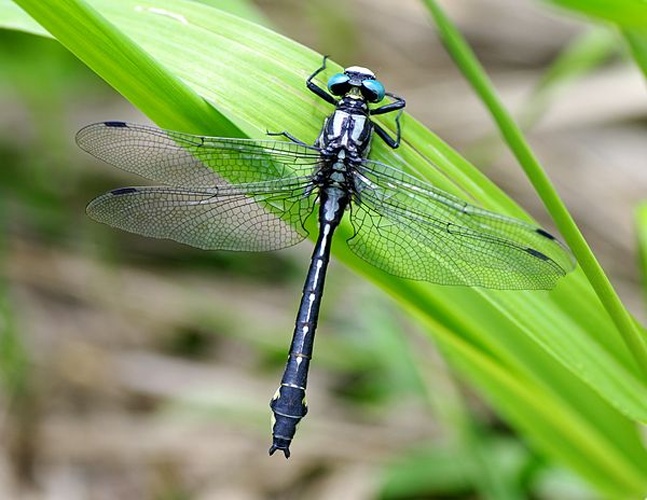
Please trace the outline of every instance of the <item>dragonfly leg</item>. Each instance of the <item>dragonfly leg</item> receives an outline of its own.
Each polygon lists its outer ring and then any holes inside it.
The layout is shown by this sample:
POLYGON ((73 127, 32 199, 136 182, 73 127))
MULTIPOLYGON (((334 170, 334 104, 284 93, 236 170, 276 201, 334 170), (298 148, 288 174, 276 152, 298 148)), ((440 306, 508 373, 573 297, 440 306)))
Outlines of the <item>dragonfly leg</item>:
POLYGON ((302 141, 287 131, 283 130, 285 131, 278 132, 274 132, 266 131, 266 135, 274 137, 284 137, 293 142, 300 145, 308 147, 312 147, 312 146, 302 141))
POLYGON ((316 95, 327 102, 334 105, 337 103, 337 99, 325 90, 312 81, 318 74, 325 70, 326 66, 326 61, 328 57, 327 55, 323 57, 322 65, 314 72, 307 78, 306 83, 307 88, 316 95))
POLYGON ((406 105, 406 101, 402 98, 392 93, 385 93, 394 100, 380 107, 370 110, 370 115, 378 115, 392 112, 397 110, 398 112, 395 119, 396 129, 396 137, 394 138, 389 135, 384 129, 375 123, 373 123, 377 135, 391 148, 395 149, 399 146, 401 138, 401 126, 400 121, 403 110, 406 105))
POLYGON ((373 123, 375 133, 391 148, 396 149, 399 147, 401 138, 401 132, 399 120, 396 119, 396 127, 397 129, 395 138, 390 136, 387 131, 383 129, 379 124, 373 123))
MULTIPOLYGON (((393 101, 374 109, 369 110, 371 115, 378 115, 387 113, 398 110, 403 110, 406 105, 406 101, 401 97, 388 92, 384 95, 391 97, 393 101)), ((401 114, 401 111, 398 115, 398 118, 401 114)))

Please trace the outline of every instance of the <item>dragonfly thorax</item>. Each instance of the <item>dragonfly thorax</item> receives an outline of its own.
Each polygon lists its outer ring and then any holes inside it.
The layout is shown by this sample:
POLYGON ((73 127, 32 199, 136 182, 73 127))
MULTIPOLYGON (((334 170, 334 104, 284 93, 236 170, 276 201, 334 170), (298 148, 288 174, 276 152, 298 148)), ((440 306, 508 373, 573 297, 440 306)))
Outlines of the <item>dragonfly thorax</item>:
POLYGON ((368 114, 362 107, 349 106, 345 105, 348 99, 344 98, 333 114, 326 118, 321 132, 316 142, 316 146, 320 149, 324 158, 334 158, 339 156, 340 152, 344 150, 345 158, 350 161, 359 161, 367 156, 369 152, 373 126, 368 114))

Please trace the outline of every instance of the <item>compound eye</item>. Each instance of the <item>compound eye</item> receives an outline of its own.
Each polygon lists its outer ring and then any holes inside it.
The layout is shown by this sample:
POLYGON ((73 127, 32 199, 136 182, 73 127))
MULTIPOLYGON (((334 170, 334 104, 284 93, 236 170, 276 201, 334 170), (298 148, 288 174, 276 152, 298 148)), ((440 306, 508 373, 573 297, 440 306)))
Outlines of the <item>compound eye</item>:
POLYGON ((337 96, 341 96, 346 94, 350 89, 350 78, 345 74, 341 73, 337 73, 330 78, 328 82, 328 89, 333 95, 337 96))
POLYGON ((385 94, 385 90, 383 85, 377 80, 371 79, 367 79, 362 81, 362 85, 361 90, 362 94, 369 102, 374 103, 380 102, 384 98, 385 94))

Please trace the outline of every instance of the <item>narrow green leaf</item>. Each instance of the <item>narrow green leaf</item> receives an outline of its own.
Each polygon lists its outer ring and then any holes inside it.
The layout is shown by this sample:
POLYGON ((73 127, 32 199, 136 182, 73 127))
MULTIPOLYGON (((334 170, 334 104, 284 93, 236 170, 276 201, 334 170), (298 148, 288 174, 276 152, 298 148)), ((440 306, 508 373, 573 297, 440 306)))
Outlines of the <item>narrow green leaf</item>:
POLYGON ((622 33, 627 43, 633 58, 643 73, 646 79, 647 77, 647 28, 633 29, 627 28, 622 30, 622 33))
POLYGON ((566 8, 594 18, 627 27, 647 27, 647 7, 644 1, 640 0, 549 0, 549 2, 558 6, 566 8))

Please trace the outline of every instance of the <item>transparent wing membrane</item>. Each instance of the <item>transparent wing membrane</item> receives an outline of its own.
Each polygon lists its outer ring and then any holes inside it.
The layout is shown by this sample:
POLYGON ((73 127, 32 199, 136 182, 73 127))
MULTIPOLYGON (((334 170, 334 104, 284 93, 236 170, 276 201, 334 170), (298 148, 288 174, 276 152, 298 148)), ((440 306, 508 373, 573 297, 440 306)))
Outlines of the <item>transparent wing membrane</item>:
POLYGON ((351 218, 356 234, 348 243, 353 252, 371 264, 389 273, 402 277, 449 285, 479 286, 500 289, 548 289, 554 287, 558 279, 574 268, 574 261, 569 251, 557 240, 539 227, 478 208, 388 165, 367 160, 355 176, 357 193, 351 218))
POLYGON ((76 137, 77 144, 88 153, 112 165, 155 182, 178 187, 211 187, 229 184, 240 184, 298 177, 311 174, 320 159, 316 149, 291 142, 270 140, 260 141, 245 139, 206 137, 121 122, 105 122, 90 125, 80 130, 76 137))
POLYGON ((134 187, 117 189, 96 198, 89 204, 86 210, 89 216, 98 221, 120 229, 150 237, 171 239, 194 247, 213 250, 254 251, 267 251, 288 247, 301 241, 308 235, 300 222, 301 215, 312 212, 312 201, 303 196, 303 191, 298 184, 292 189, 285 185, 275 191, 254 190, 251 185, 219 188, 203 192, 171 187, 134 187))
MULTIPOLYGON (((251 251, 275 250, 298 243, 308 234, 302 226, 313 211, 318 186, 314 185, 314 172, 322 165, 319 150, 295 142, 205 137, 118 122, 107 122, 88 126, 78 133, 77 140, 82 148, 106 162, 167 186, 123 188, 101 195, 88 205, 87 212, 94 219, 124 230, 150 237, 166 238, 204 249, 251 251)), ((574 267, 573 256, 561 243, 539 227, 476 207, 388 165, 364 159, 354 173, 354 193, 350 211, 355 235, 347 242, 354 253, 376 267, 399 277, 449 285, 479 286, 500 289, 548 289, 574 267)))

